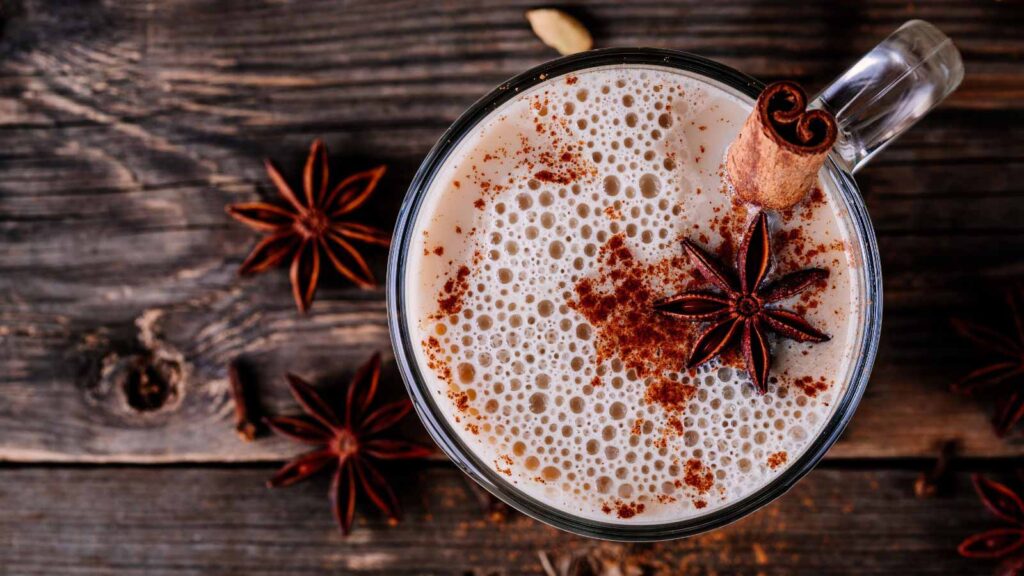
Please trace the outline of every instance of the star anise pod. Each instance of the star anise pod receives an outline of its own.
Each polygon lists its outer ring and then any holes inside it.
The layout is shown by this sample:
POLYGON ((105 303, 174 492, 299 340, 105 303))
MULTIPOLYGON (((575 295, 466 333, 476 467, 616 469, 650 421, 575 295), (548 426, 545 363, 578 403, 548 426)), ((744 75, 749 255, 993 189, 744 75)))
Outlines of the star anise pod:
POLYGON ((286 463, 267 483, 270 488, 293 485, 329 466, 335 467, 329 495, 334 516, 343 534, 349 534, 354 514, 358 484, 373 503, 392 521, 398 521, 400 513, 399 503, 385 476, 377 468, 373 461, 421 458, 433 453, 429 448, 407 441, 390 438, 384 434, 410 412, 412 405, 408 398, 370 409, 379 384, 381 368, 381 356, 377 353, 359 369, 348 386, 344 409, 340 414, 331 409, 307 382, 292 374, 287 376, 292 395, 310 418, 275 417, 266 419, 267 425, 275 432, 296 441, 319 447, 286 463))
POLYGON ((952 389, 956 392, 967 395, 986 390, 996 390, 999 394, 992 423, 998 436, 1003 437, 1024 417, 1024 345, 1024 317, 1021 305, 1021 289, 1019 285, 1006 291, 1006 299, 1015 330, 1013 335, 1009 336, 983 325, 959 319, 953 319, 953 326, 961 336, 970 341, 995 358, 991 363, 971 372, 952 385, 952 389))
POLYGON ((232 204, 227 207, 227 214, 257 231, 268 235, 254 247, 238 272, 244 275, 260 273, 290 258, 290 278, 295 301, 300 311, 307 311, 312 302, 318 283, 322 251, 337 271, 360 287, 372 287, 376 281, 364 258, 351 242, 358 241, 383 246, 391 244, 387 232, 366 225, 341 219, 364 204, 375 189, 386 168, 382 166, 351 175, 330 189, 326 146, 318 139, 312 143, 303 176, 303 194, 301 199, 291 188, 271 161, 265 160, 266 171, 286 205, 282 206, 261 202, 232 204))
POLYGON ((691 321, 710 322, 709 326, 697 338, 687 363, 687 369, 701 365, 738 343, 742 352, 747 370, 757 391, 762 394, 766 393, 771 360, 766 330, 800 342, 821 342, 829 340, 829 336, 811 326, 809 322, 796 313, 769 305, 798 294, 810 286, 827 278, 829 274, 827 269, 811 268, 791 273, 769 284, 764 283, 772 263, 771 237, 765 213, 759 212, 747 229, 738 253, 736 274, 732 274, 700 247, 688 239, 683 241, 683 249, 702 277, 721 292, 687 291, 655 302, 654 307, 659 311, 691 321))
MULTIPOLYGON (((967 558, 988 559, 1004 558, 1021 548, 1024 543, 1024 503, 1018 495, 1005 485, 975 474, 972 479, 976 491, 984 506, 997 517, 1011 525, 1006 527, 993 529, 970 536, 961 542, 957 549, 960 555, 967 558)), ((999 567, 999 574, 1023 574, 1020 570, 1024 565, 1019 558, 1010 558, 999 567)))

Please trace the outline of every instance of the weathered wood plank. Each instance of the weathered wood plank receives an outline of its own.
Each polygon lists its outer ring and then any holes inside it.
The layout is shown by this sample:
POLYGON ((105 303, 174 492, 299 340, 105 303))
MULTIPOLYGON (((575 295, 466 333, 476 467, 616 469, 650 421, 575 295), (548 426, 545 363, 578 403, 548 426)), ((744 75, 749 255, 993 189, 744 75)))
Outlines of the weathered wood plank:
POLYGON ((644 574, 874 575, 991 574, 995 562, 961 560, 955 553, 956 544, 965 536, 1000 524, 977 501, 963 473, 955 475, 951 494, 931 500, 913 498, 914 471, 816 470, 779 501, 723 530, 690 539, 649 545, 603 544, 565 534, 514 513, 503 523, 487 521, 458 471, 443 465, 422 470, 403 468, 401 490, 405 516, 403 523, 391 528, 376 513, 360 509, 353 534, 345 541, 335 530, 326 501, 326 478, 271 492, 261 485, 271 468, 6 468, 0 472, 0 573, 24 576, 62 574, 70 576, 116 573, 130 575, 359 573, 374 574, 543 574, 537 552, 546 552, 554 562, 598 547, 609 558, 645 569, 644 574))
MULTIPOLYGON (((279 378, 288 369, 322 380, 343 377, 372 350, 388 348, 382 291, 357 291, 329 277, 309 318, 294 314, 283 273, 240 282, 233 273, 253 238, 223 216, 224 204, 270 194, 258 160, 271 155, 295 175, 310 138, 323 135, 336 153, 339 172, 386 161, 391 167, 367 219, 388 228, 418 162, 447 125, 472 101, 507 77, 553 56, 531 34, 521 14, 528 1, 429 4, 404 0, 349 5, 326 0, 297 3, 207 1, 75 3, 25 0, 4 25, 0 42, 0 337, 0 459, 19 461, 161 462, 274 460, 293 448, 275 440, 242 446, 231 432, 224 366, 239 355, 246 361, 268 411, 293 411, 279 378), (179 363, 186 378, 163 410, 142 413, 130 408, 125 390, 108 375, 138 356, 179 363)), ((945 319, 953 309, 976 301, 966 294, 977 278, 1024 276, 1024 130, 1018 130, 1024 82, 1022 9, 1009 3, 953 2, 914 4, 879 2, 842 6, 752 2, 619 3, 602 0, 579 9, 603 45, 648 44, 702 52, 766 79, 788 76, 819 87, 907 17, 929 18, 955 37, 968 63, 966 86, 944 109, 905 136, 859 177, 880 235, 886 279, 886 323, 877 370, 861 411, 833 456, 921 456, 955 436, 969 455, 1021 455, 1024 445, 997 442, 988 430, 984 407, 946 394, 949 378, 969 366, 971 356, 949 337, 945 319)), ((382 276, 384 253, 376 252, 372 264, 382 276)))

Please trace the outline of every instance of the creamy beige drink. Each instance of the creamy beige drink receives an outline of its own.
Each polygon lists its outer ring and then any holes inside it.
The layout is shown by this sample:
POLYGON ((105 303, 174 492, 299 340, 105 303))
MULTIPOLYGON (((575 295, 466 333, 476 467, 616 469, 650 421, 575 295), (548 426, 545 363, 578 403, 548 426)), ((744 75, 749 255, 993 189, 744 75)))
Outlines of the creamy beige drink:
POLYGON ((653 301, 686 290, 709 288, 683 253, 680 242, 688 237, 731 266, 742 235, 757 210, 735 201, 723 179, 723 156, 750 111, 751 104, 708 82, 664 67, 611 66, 548 79, 495 110, 466 137, 436 175, 415 223, 404 290, 416 359, 444 416, 470 449, 518 490, 569 513, 606 522, 653 523, 696 517, 748 495, 773 479, 804 452, 828 419, 846 384, 860 313, 858 275, 840 202, 824 184, 791 210, 769 214, 776 260, 768 279, 811 266, 829 269, 828 281, 778 304, 803 316, 832 340, 812 345, 769 336, 773 359, 767 393, 759 396, 735 353, 688 371, 684 367, 701 325, 654 312, 653 301))

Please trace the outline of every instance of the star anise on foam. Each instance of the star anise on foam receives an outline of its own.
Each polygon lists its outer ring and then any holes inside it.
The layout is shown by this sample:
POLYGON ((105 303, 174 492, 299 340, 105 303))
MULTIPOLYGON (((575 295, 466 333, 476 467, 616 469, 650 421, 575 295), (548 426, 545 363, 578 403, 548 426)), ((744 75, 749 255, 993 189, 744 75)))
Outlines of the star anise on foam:
POLYGON ((953 391, 967 395, 986 390, 994 390, 1000 393, 993 418, 993 427, 1000 437, 1006 436, 1024 416, 1024 310, 1021 305, 1022 291, 1020 285, 1006 291, 1006 300, 1014 325, 1014 334, 1009 336, 986 326, 960 319, 953 319, 953 325, 959 334, 995 358, 991 363, 971 372, 952 385, 953 391))
POLYGON ((767 390, 771 358, 766 330, 800 342, 822 342, 831 339, 828 335, 816 329, 801 316, 793 312, 769 305, 798 294, 810 286, 827 278, 829 274, 827 269, 811 268, 791 273, 771 283, 765 283, 773 258, 767 216, 761 211, 748 227, 738 253, 736 274, 732 274, 703 249, 688 239, 683 241, 684 251, 701 276, 721 292, 689 291, 659 300, 654 305, 656 310, 690 321, 709 323, 708 327, 699 335, 687 362, 687 369, 696 367, 738 344, 743 355, 746 368, 758 392, 764 394, 767 390))
POLYGON ((227 214, 257 231, 268 235, 254 247, 238 272, 244 275, 260 273, 291 258, 290 277, 294 299, 300 311, 305 312, 311 305, 319 280, 322 251, 339 273, 360 287, 372 287, 376 281, 364 258, 351 242, 356 241, 383 246, 391 244, 387 232, 366 225, 341 219, 363 205, 374 191, 386 168, 382 166, 349 176, 330 189, 326 146, 318 139, 311 144, 303 175, 303 194, 300 199, 270 160, 265 160, 265 166, 270 179, 287 205, 282 206, 261 202, 231 204, 227 208, 227 214))
MULTIPOLYGON (((1006 527, 993 529, 970 536, 961 542, 957 550, 962 557, 981 559, 994 559, 1007 557, 1024 546, 1024 503, 1016 493, 1005 485, 976 474, 971 477, 975 489, 983 505, 997 517, 1011 525, 1006 527)), ((999 568, 998 574, 1024 574, 1024 563, 1021 556, 1017 556, 1005 561, 999 568)))
POLYGON ((306 381, 292 374, 287 376, 292 395, 310 418, 275 417, 264 420, 274 432, 296 441, 318 447, 286 463, 267 483, 270 488, 289 486, 301 481, 329 466, 335 468, 329 494, 335 520, 343 534, 349 534, 354 516, 358 485, 374 504, 392 521, 398 521, 400 514, 399 503, 385 476, 380 472, 374 462, 427 457, 433 452, 428 448, 408 441, 390 438, 385 433, 409 413, 413 406, 408 398, 370 409, 380 381, 381 357, 376 354, 359 369, 348 386, 345 406, 339 416, 306 381))

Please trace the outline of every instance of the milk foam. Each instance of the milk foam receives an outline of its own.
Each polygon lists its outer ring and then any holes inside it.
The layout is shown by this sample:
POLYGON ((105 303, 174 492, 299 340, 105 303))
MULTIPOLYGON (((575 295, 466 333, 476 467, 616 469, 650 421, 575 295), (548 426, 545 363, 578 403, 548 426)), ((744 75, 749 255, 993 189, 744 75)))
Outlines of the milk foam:
MULTIPOLYGON (((603 317, 591 323, 581 311, 575 287, 585 280, 602 290, 612 290, 607 247, 618 238, 645 271, 647 288, 657 297, 672 294, 694 279, 681 253, 680 239, 689 237, 713 250, 737 241, 753 211, 734 205, 721 177, 721 162, 751 106, 722 89, 668 68, 635 66, 598 68, 545 81, 492 112, 457 148, 435 178, 416 221, 405 286, 410 334, 420 345, 415 356, 444 416, 481 460, 493 466, 510 484, 539 500, 573 514, 606 522, 645 523, 678 520, 705 514, 762 487, 799 457, 829 418, 844 390, 860 314, 858 277, 838 199, 828 187, 781 219, 775 216, 777 271, 783 273, 812 265, 830 268, 829 283, 810 296, 783 302, 833 337, 828 343, 810 345, 772 337, 773 379, 765 396, 756 395, 744 371, 715 361, 687 374, 682 367, 691 340, 664 339, 676 369, 640 367, 607 336, 603 317), (653 389, 670 391, 669 400, 653 401, 653 389)), ((692 334, 697 326, 679 326, 680 333, 692 334)))

